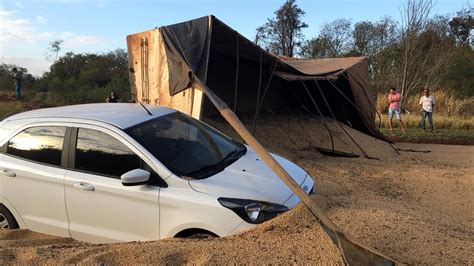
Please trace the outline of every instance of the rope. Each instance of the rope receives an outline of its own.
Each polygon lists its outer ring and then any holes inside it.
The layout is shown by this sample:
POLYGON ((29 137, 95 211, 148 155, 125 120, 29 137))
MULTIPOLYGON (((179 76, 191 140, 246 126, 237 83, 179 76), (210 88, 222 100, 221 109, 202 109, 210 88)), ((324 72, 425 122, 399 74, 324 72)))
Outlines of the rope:
POLYGON ((408 152, 414 152, 425 153, 429 153, 432 151, 430 150, 421 150, 407 149, 395 148, 399 151, 408 152))
POLYGON ((267 83, 265 88, 260 102, 258 106, 255 114, 253 123, 252 128, 252 134, 255 135, 256 126, 258 121, 258 117, 260 113, 263 102, 267 92, 272 80, 276 69, 279 63, 278 59, 275 63, 274 67, 273 67, 271 75, 267 83))
MULTIPOLYGON (((381 122, 382 120, 380 112, 377 109, 375 104, 369 101, 369 104, 370 102, 372 108, 374 108, 379 119, 378 128, 378 130, 380 130, 381 122)), ((349 79, 349 78, 346 72, 341 74, 347 79, 348 81, 349 79)), ((357 79, 354 80, 358 83, 359 83, 360 86, 364 88, 363 84, 357 79)), ((369 98, 366 91, 364 89, 363 91, 364 93, 366 98, 369 98)))
MULTIPOLYGON (((371 107, 374 108, 375 111, 379 118, 379 123, 378 130, 380 130, 381 122, 381 115, 378 111, 375 105, 369 101, 372 105, 371 107)), ((400 152, 396 149, 392 143, 387 141, 387 142, 398 155, 400 155, 400 152)), ((353 106, 354 106, 358 109, 359 113, 361 113, 360 109, 356 106, 355 105, 351 100, 346 98, 353 106)), ((345 73, 341 74, 348 80, 349 80, 349 78, 345 73)), ((365 87, 361 84, 359 80, 356 79, 356 83, 357 81, 361 87, 365 87)), ((366 97, 368 98, 367 92, 364 90, 363 90, 366 97)), ((343 92, 338 91, 341 93, 343 92)), ((333 86, 335 85, 333 84, 332 84, 333 86)), ((337 86, 336 89, 338 89, 337 86)), ((344 94, 343 96, 345 96, 344 94)))
MULTIPOLYGON (((260 100, 261 89, 262 77, 262 69, 263 61, 262 52, 260 49, 260 53, 259 72, 259 80, 257 92, 257 98, 255 112, 257 112, 260 100)), ((255 117, 252 124, 251 129, 253 135, 255 134, 255 130, 256 126, 255 125, 256 121, 256 117, 255 117)))
POLYGON ((305 89, 314 105, 321 117, 321 119, 324 123, 324 126, 327 130, 329 134, 331 142, 331 147, 333 152, 335 149, 334 145, 335 146, 331 130, 330 130, 326 120, 325 119, 325 118, 318 106, 316 102, 312 96, 305 83, 303 82, 305 81, 300 80, 301 83, 305 89))
POLYGON ((239 36, 236 31, 236 58, 237 56, 236 65, 235 83, 234 94, 234 106, 233 111, 236 112, 237 104, 238 89, 239 73, 240 56, 239 45, 239 36))
MULTIPOLYGON (((309 110, 298 96, 294 91, 290 89, 294 96, 298 101, 303 109, 315 118, 316 118, 316 114, 315 114, 309 110)), ((346 142, 341 138, 336 135, 333 136, 343 143, 347 145, 347 142, 346 142)), ((299 108, 297 109, 301 117, 303 114, 300 110, 299 108)), ((306 133, 308 133, 308 136, 312 137, 311 136, 309 133, 304 130, 302 130, 306 133)), ((304 128, 304 126, 300 123, 299 123, 302 128, 304 128)), ((296 119, 298 119, 297 117, 296 119)))
POLYGON ((377 158, 368 156, 368 155, 357 142, 347 131, 340 123, 336 118, 324 94, 317 81, 315 79, 314 81, 324 100, 332 116, 337 122, 336 122, 343 132, 353 141, 355 145, 359 148, 366 158, 375 159, 379 159, 377 158))
MULTIPOLYGON (((352 106, 356 108, 356 110, 360 113, 358 114, 363 114, 356 104, 354 103, 338 88, 332 81, 328 80, 331 85, 349 102, 352 106)), ((400 155, 399 151, 397 151, 395 147, 389 142, 388 143, 395 151, 398 155, 400 155)))

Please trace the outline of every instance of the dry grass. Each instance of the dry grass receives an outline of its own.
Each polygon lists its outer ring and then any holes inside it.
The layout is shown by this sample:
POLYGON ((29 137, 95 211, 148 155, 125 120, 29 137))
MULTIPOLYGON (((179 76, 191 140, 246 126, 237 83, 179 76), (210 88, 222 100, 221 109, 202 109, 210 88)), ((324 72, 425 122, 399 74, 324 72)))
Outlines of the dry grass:
MULTIPOLYGON (((448 115, 433 113, 433 120, 435 129, 440 129, 463 130, 470 130, 474 129, 474 116, 467 117, 455 116, 446 116, 448 115)), ((402 117, 402 121, 407 128, 421 128, 421 114, 409 114, 405 113, 402 117)), ((388 128, 388 117, 386 114, 382 114, 381 119, 382 117, 380 128, 388 128)), ((399 125, 395 118, 393 118, 393 123, 394 128, 399 127, 399 125)), ((428 121, 426 121, 426 126, 429 127, 428 121)), ((379 120, 377 119, 376 122, 378 126, 379 120)))
MULTIPOLYGON (((432 93, 436 102, 435 110, 433 116, 435 128, 440 129, 463 130, 469 130, 474 129, 474 97, 464 98, 457 97, 445 91, 438 90, 432 93)), ((404 114, 402 115, 402 119, 408 128, 419 128, 421 119, 419 101, 420 95, 416 95, 409 98, 407 104, 404 109, 404 114)), ((388 110, 387 95, 379 94, 377 98, 377 109, 381 114, 382 118, 381 125, 382 129, 388 127, 388 121, 387 112, 388 110)), ((394 120, 394 125, 399 125, 394 120)), ((379 124, 378 117, 376 123, 379 124)))

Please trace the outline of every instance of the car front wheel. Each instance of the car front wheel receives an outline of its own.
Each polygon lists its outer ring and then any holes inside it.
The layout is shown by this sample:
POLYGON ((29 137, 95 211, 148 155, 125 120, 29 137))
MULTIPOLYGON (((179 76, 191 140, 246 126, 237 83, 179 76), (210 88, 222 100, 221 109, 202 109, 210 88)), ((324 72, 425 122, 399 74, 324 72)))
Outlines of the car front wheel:
POLYGON ((19 228, 19 227, 15 219, 8 209, 4 206, 0 204, 0 229, 3 230, 8 230, 15 229, 19 228))

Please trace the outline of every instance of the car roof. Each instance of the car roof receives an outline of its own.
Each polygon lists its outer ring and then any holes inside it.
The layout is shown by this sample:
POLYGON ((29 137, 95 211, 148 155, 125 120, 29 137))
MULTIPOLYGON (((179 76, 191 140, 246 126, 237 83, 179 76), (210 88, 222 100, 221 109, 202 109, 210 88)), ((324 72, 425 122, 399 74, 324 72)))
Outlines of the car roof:
POLYGON ((175 112, 176 110, 166 107, 149 105, 145 105, 148 110, 152 113, 151 117, 144 108, 140 104, 122 103, 101 103, 99 104, 84 104, 50 108, 38 109, 17 114, 9 117, 4 120, 3 122, 23 120, 31 120, 38 121, 38 119, 42 119, 42 120, 63 118, 68 119, 82 119, 96 121, 111 124, 120 128, 124 129, 151 119, 175 112))

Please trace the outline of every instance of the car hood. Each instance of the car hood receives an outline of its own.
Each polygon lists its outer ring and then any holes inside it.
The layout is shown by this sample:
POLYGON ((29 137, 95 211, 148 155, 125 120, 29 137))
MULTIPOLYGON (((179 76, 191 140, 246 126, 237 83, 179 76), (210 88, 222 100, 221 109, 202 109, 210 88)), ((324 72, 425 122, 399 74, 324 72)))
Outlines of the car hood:
MULTIPOLYGON (((222 171, 215 175, 205 179, 193 180, 189 181, 191 187, 195 190, 204 193, 223 197, 258 200, 282 204, 294 194, 280 179, 256 154, 253 150, 247 147, 247 153, 238 160, 227 167, 222 171)), ((271 154, 283 167, 298 184, 302 185, 307 175, 305 171, 295 164, 277 155, 271 154)))

